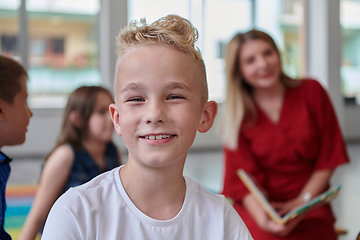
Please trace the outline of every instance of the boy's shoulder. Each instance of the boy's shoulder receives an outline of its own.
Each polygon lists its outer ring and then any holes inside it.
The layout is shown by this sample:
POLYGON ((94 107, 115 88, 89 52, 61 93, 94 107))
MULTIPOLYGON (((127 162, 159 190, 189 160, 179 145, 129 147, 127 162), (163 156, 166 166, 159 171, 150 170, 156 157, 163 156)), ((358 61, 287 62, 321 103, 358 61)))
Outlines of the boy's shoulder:
POLYGON ((78 191, 84 191, 105 186, 105 185, 114 183, 115 180, 116 182, 116 177, 119 176, 119 171, 120 167, 117 167, 98 175, 88 182, 79 186, 75 187, 78 191))
POLYGON ((74 187, 69 189, 68 192, 72 192, 73 193, 68 193, 66 194, 74 195, 74 194, 79 196, 82 198, 88 198, 89 200, 94 196, 99 195, 99 196, 105 191, 103 190, 107 191, 113 188, 114 188, 115 191, 117 188, 117 183, 115 182, 119 181, 115 178, 119 175, 119 167, 113 169, 103 173, 95 177, 88 182, 85 183, 79 186, 74 187))
POLYGON ((187 197, 191 199, 190 202, 204 205, 208 205, 207 206, 208 211, 214 211, 218 210, 222 211, 228 207, 230 206, 231 207, 228 201, 223 195, 219 194, 206 190, 198 183, 189 177, 184 176, 188 190, 187 191, 187 197))
POLYGON ((188 202, 189 208, 187 212, 191 215, 186 219, 193 222, 197 222, 199 216, 207 216, 201 220, 202 223, 208 223, 210 227, 207 231, 211 229, 211 225, 214 224, 218 229, 212 233, 220 239, 239 239, 250 240, 252 238, 240 216, 231 205, 224 195, 211 192, 206 190, 198 183, 194 181, 189 177, 185 177, 187 187, 190 193, 185 197, 185 202, 188 202), (217 235, 220 228, 222 233, 223 234, 217 235))

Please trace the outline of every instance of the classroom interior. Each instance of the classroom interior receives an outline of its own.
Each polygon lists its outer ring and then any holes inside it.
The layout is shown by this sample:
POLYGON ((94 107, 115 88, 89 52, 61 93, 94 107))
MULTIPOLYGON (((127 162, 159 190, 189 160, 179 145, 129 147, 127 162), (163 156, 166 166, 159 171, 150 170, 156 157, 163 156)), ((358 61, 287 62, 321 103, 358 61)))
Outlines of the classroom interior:
MULTIPOLYGON (((281 51, 283 67, 288 75, 297 78, 308 76, 316 79, 328 90, 345 138, 351 162, 335 171, 331 185, 342 185, 340 196, 332 202, 334 211, 337 218, 336 226, 345 229, 347 233, 339 236, 339 240, 353 240, 360 233, 360 190, 358 186, 360 179, 360 19, 360 0, 354 0, 221 0, 46 0, 21 0, 5 1, 0 0, 0 53, 15 56, 26 66, 29 72, 29 105, 34 114, 29 124, 26 142, 22 146, 5 147, 1 149, 14 159, 11 164, 12 170, 8 184, 9 187, 37 185, 44 159, 54 146, 59 133, 64 109, 69 92, 82 85, 101 85, 112 91, 116 57, 115 37, 121 28, 131 20, 138 20, 145 17, 149 23, 170 13, 180 15, 190 20, 199 31, 198 47, 202 52, 207 69, 207 74, 211 99, 218 102, 221 110, 221 104, 225 96, 224 66, 223 55, 224 48, 235 33, 255 28, 263 30, 273 36, 281 51)), ((216 118, 214 127, 206 134, 197 134, 195 141, 189 153, 184 173, 202 184, 204 188, 214 192, 222 192, 223 165, 222 145, 219 137, 216 118)), ((126 157, 126 148, 120 137, 114 134, 114 141, 126 157)))

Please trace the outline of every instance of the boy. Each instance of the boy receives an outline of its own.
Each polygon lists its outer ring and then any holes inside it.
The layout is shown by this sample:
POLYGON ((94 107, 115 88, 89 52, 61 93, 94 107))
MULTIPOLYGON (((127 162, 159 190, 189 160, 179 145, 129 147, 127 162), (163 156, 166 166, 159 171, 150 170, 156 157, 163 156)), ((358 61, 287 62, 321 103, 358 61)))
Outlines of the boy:
MULTIPOLYGON (((15 145, 22 144, 25 140, 25 135, 32 113, 29 109, 26 102, 27 96, 27 89, 26 82, 28 78, 27 72, 20 64, 13 60, 4 56, 0 55, 0 149, 6 145, 15 145)), ((6 184, 11 170, 9 163, 12 160, 0 150, 0 193, 1 197, 0 216, 0 239, 5 240, 12 239, 4 229, 4 215, 6 207, 5 192, 6 184)))
POLYGON ((208 96, 205 69, 200 53, 194 46, 198 33, 187 20, 175 15, 169 15, 147 26, 145 20, 138 24, 133 22, 121 32, 118 41, 118 56, 115 78, 115 92, 116 104, 110 104, 110 111, 116 132, 122 137, 128 149, 128 162, 121 167, 106 173, 79 187, 71 189, 56 202, 49 214, 42 239, 187 239, 253 239, 239 216, 224 197, 206 191, 191 179, 183 176, 183 169, 188 151, 194 140, 197 131, 204 133, 210 129, 217 112, 217 104, 213 101, 207 101, 208 96))

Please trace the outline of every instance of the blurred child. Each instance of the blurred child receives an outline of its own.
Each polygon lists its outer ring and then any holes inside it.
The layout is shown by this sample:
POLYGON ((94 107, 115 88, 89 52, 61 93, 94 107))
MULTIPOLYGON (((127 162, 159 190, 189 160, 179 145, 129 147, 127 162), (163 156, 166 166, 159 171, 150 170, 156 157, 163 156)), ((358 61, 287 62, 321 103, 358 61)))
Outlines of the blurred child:
POLYGON ((25 223, 20 236, 19 240, 33 240, 39 231, 41 231, 51 207, 59 196, 68 189, 82 184, 90 180, 101 173, 119 166, 121 163, 120 155, 112 141, 112 137, 114 132, 114 127, 108 110, 109 106, 114 101, 111 95, 105 88, 94 86, 89 87, 81 87, 76 90, 70 95, 65 111, 60 137, 56 146, 47 159, 42 173, 38 189, 30 212, 25 223))
MULTIPOLYGON (((25 135, 32 113, 29 109, 26 102, 28 94, 26 82, 28 78, 27 71, 16 61, 1 55, 0 56, 0 149, 4 146, 18 145, 24 143, 25 139, 25 135)), ((12 239, 4 229, 4 215, 6 207, 5 192, 6 184, 11 171, 9 163, 12 160, 2 152, 0 150, 0 194, 1 198, 0 215, 0 239, 5 240, 12 239)))
POLYGON ((197 131, 205 133, 212 127, 217 111, 217 104, 213 101, 208 101, 208 93, 204 63, 199 52, 194 45, 197 38, 197 31, 187 20, 175 15, 169 15, 149 25, 143 20, 139 23, 133 22, 121 31, 118 41, 118 56, 115 80, 115 90, 116 104, 110 104, 111 116, 117 132, 122 137, 128 149, 128 162, 122 166, 99 176, 83 186, 71 189, 58 199, 51 210, 45 226, 43 240, 70 239, 159 239, 252 239, 242 220, 224 197, 206 191, 197 183, 188 177, 183 177, 183 169, 188 151, 194 140, 197 131))

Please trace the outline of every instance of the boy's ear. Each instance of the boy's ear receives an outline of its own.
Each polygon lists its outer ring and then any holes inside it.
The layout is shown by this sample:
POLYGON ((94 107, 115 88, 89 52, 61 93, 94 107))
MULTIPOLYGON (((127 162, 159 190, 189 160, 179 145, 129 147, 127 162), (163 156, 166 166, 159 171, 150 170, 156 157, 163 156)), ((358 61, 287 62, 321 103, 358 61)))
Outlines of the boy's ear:
POLYGON ((205 107, 199 124, 197 130, 202 133, 204 133, 208 131, 213 125, 216 115, 217 115, 218 107, 217 103, 214 101, 210 101, 205 103, 205 107))
POLYGON ((71 112, 69 116, 69 120, 73 126, 75 126, 77 128, 81 128, 82 124, 82 119, 78 111, 75 110, 71 112))
POLYGON ((120 136, 122 135, 121 133, 121 129, 119 119, 120 115, 118 111, 117 106, 116 104, 112 103, 111 105, 110 103, 109 109, 112 121, 114 125, 114 127, 118 135, 120 136))

